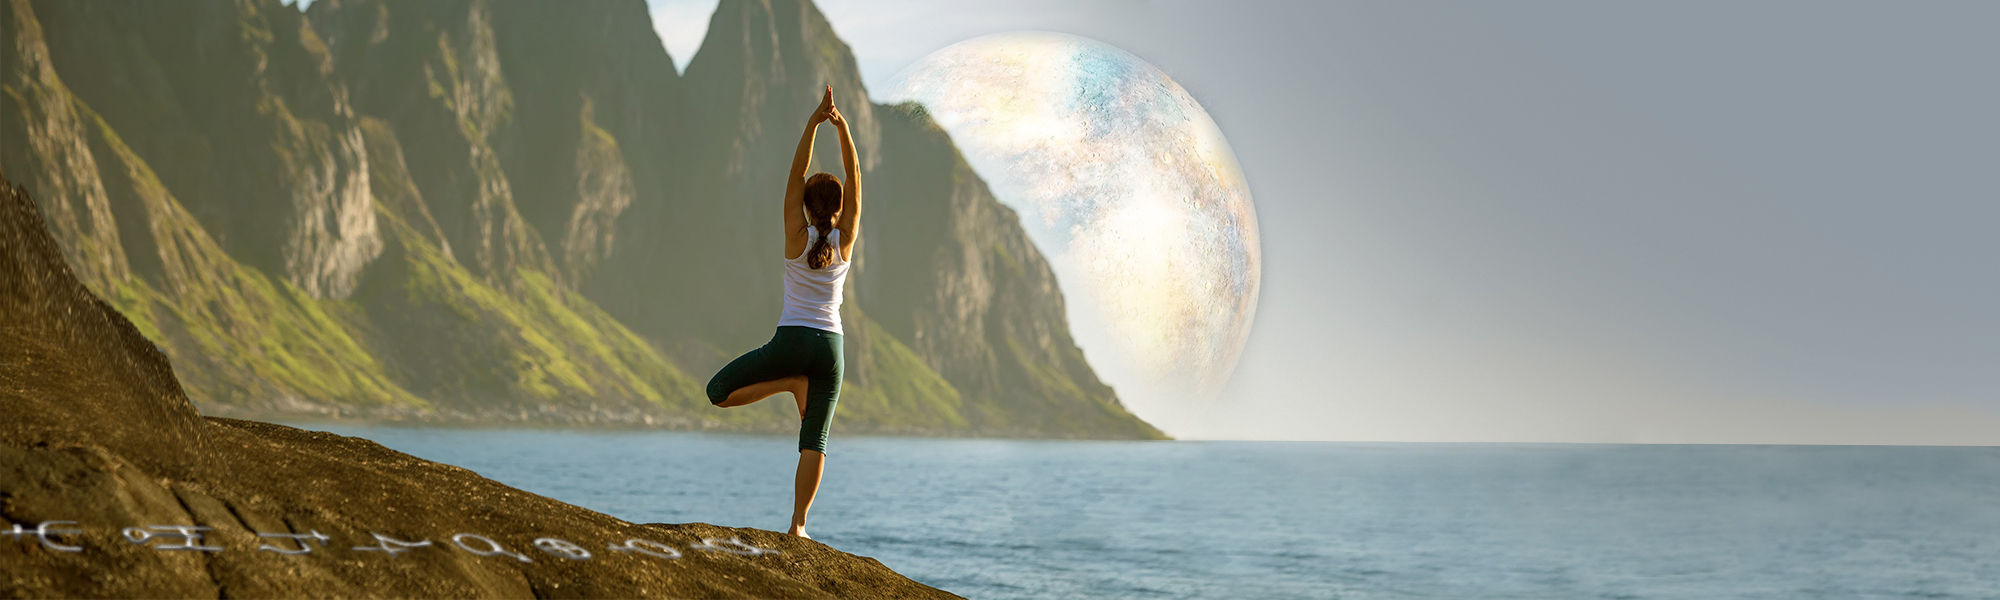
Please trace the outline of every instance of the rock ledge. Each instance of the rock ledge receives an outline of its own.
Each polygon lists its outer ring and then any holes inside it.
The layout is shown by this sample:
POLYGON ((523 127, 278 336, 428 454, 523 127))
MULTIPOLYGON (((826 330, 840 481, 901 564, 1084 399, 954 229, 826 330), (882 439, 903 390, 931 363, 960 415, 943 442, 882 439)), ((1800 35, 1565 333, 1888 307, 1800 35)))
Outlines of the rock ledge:
POLYGON ((698 524, 636 524, 506 486, 459 467, 419 459, 366 440, 258 422, 200 416, 186 398, 164 355, 129 322, 76 281, 26 192, 0 176, 0 415, 0 565, 0 597, 775 597, 798 598, 956 597, 897 574, 877 561, 776 532, 698 524))

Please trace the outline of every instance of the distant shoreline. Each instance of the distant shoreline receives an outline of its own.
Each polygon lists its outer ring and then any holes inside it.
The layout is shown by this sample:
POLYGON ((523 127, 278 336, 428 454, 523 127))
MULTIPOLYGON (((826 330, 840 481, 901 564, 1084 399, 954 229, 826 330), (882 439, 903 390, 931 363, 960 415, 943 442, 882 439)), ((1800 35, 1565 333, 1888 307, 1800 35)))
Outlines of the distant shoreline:
MULTIPOLYGON (((1172 439, 1160 440, 1037 436, 1029 435, 987 435, 968 432, 934 431, 908 432, 872 431, 839 431, 840 435, 853 437, 1036 441, 1150 442, 1334 445, 1358 448, 1387 447, 1490 447, 1522 450, 1539 448, 1568 449, 1583 447, 1698 447, 1897 448, 1950 448, 2000 450, 2000 445, 1952 444, 1871 444, 1723 442, 1493 441, 1299 440, 1213 439, 1172 439)), ((209 416, 272 422, 292 426, 333 424, 346 426, 432 428, 463 430, 528 430, 566 432, 678 432, 732 435, 781 436, 795 434, 796 430, 784 428, 721 426, 704 428, 638 425, 625 423, 566 424, 552 421, 398 420, 287 414, 248 416, 203 413, 209 416)))
MULTIPOLYGON (((500 414, 469 414, 456 411, 419 413, 401 409, 298 411, 274 411, 197 404, 203 416, 268 422, 293 425, 324 424, 462 429, 527 429, 561 431, 686 432, 765 435, 788 435, 798 433, 795 425, 762 423, 738 424, 671 419, 654 416, 652 421, 605 413, 582 414, 553 411, 531 414, 526 418, 509 418, 500 414)), ((1106 437, 1062 437, 1026 431, 974 431, 913 428, 845 427, 836 417, 835 426, 837 435, 955 439, 1066 440, 1081 441, 1180 441, 1106 437)))

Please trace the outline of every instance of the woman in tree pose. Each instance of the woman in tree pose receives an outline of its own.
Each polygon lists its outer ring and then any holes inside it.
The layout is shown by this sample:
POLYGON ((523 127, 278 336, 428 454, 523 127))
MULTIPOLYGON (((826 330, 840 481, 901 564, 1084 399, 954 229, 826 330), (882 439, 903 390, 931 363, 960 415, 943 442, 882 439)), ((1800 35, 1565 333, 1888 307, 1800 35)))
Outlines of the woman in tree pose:
POLYGON ((826 442, 844 368, 840 303, 852 249, 859 237, 861 197, 858 161, 848 125, 833 103, 831 86, 827 86, 823 99, 807 123, 788 174, 783 209, 785 303, 775 333, 767 343, 736 358, 711 377, 706 392, 714 405, 725 408, 747 405, 786 391, 796 399, 801 418, 795 504, 788 533, 809 538, 803 527, 824 471, 826 442), (822 122, 832 122, 838 132, 846 183, 825 171, 806 177, 816 130, 822 122))

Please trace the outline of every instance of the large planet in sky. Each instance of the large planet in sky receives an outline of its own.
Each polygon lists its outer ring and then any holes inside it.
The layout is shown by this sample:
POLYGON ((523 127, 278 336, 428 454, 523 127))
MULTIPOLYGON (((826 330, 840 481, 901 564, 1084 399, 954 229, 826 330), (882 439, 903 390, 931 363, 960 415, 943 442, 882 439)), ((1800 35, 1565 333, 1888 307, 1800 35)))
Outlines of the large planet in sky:
POLYGON ((991 34, 956 43, 926 56, 893 76, 883 98, 920 101, 1002 202, 1020 212, 1029 235, 1048 257, 1065 293, 1072 331, 1090 363, 1133 412, 1171 434, 1200 428, 1193 420, 1215 401, 1237 364, 1252 324, 1260 288, 1260 238, 1252 197, 1230 145, 1206 111, 1175 81, 1148 62, 1108 44, 1072 35, 1042 32, 991 34))

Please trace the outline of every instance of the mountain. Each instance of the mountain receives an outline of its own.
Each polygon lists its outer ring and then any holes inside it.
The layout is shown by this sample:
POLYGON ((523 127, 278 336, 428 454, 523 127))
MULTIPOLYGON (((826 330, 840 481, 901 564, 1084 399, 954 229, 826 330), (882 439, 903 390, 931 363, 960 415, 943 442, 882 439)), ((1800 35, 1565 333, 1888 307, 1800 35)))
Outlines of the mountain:
MULTIPOLYGON (((0 169, 33 192, 78 277, 128 316, 170 356, 190 398, 207 413, 271 417, 314 414, 378 419, 633 424, 681 428, 788 431, 796 419, 780 401, 723 411, 701 402, 706 375, 769 336, 780 307, 782 170, 822 84, 832 84, 860 148, 867 212, 844 307, 849 370, 837 427, 846 432, 1125 438, 1164 437, 1124 409, 1069 337, 1061 293, 1044 258, 919 106, 871 104, 849 48, 810 2, 722 1, 685 76, 677 75, 640 0, 575 2, 318 0, 303 14, 274 0, 186 3, 3 0, 7 51, 0 59, 0 169)), ((815 147, 815 168, 839 173, 835 135, 825 127, 815 147)))
MULTIPOLYGON (((208 107, 206 101, 179 102, 171 72, 152 64, 156 48, 137 29, 183 30, 189 16, 148 5, 52 2, 37 6, 22 0, 7 0, 0 22, 6 46, 0 62, 0 172, 17 177, 37 196, 69 263, 83 282, 115 305, 172 357, 185 385, 209 408, 263 405, 276 410, 297 410, 303 397, 328 406, 421 410, 428 405, 389 377, 383 364, 355 337, 347 306, 313 297, 342 287, 291 280, 323 269, 286 270, 282 240, 263 247, 228 232, 255 230, 227 207, 229 203, 259 204, 250 198, 296 207, 297 195, 263 197, 251 181, 275 176, 217 175, 217 156, 272 156, 299 138, 267 135, 275 113, 239 112, 216 124, 212 136, 194 127, 183 106, 208 107), (183 193, 207 200, 191 208, 177 199, 183 193), (76 73, 74 89, 57 69, 76 73), (153 161, 173 168, 163 174, 150 167, 153 161), (212 215, 206 223, 198 215, 202 206, 212 215), (234 253, 225 249, 224 239, 237 243, 234 253), (128 125, 114 129, 113 117, 128 125)), ((295 214, 265 227, 297 228, 295 214)), ((298 130, 326 131, 326 122, 308 126, 292 119, 298 130)), ((283 210, 260 209, 262 218, 277 219, 283 210)), ((195 78, 207 72, 191 68, 177 76, 195 78)), ((359 226, 341 232, 346 238, 360 238, 359 226)), ((257 21, 227 21, 254 30, 257 21)))

